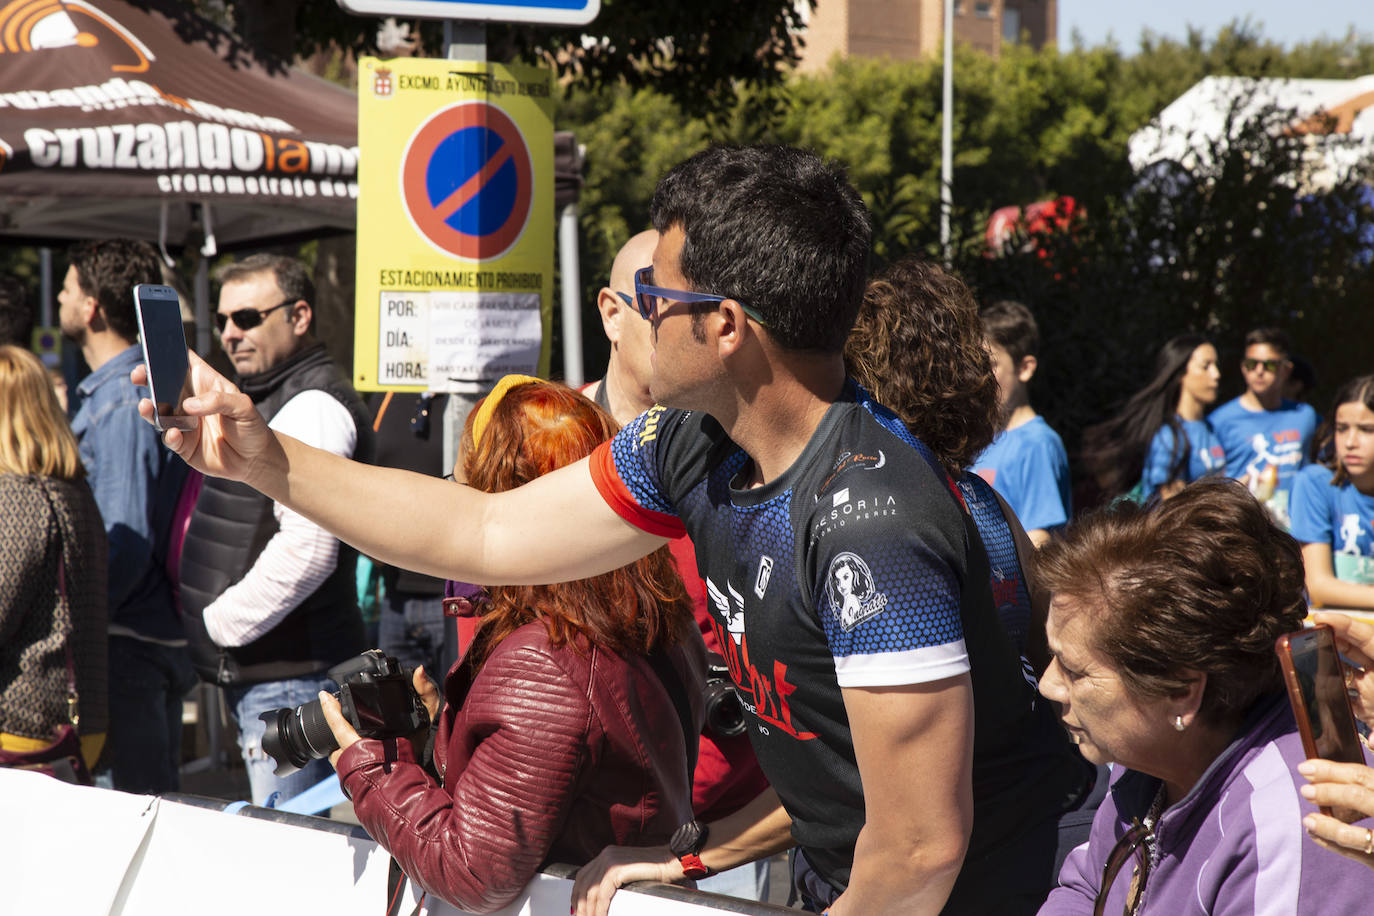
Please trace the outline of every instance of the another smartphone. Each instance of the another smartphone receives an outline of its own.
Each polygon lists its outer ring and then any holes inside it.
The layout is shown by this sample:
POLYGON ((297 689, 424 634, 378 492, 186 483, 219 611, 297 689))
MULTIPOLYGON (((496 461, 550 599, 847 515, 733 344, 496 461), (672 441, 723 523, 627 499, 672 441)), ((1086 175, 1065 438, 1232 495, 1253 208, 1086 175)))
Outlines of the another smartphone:
MULTIPOLYGON (((1308 629, 1278 637, 1276 649, 1283 671, 1293 712, 1298 725, 1305 752, 1309 758, 1319 757, 1338 762, 1364 763, 1364 759, 1346 683, 1344 670, 1330 626, 1322 624, 1308 629)), ((1363 813, 1321 807, 1322 812, 1347 822, 1360 819, 1363 813)))
POLYGON ((195 429, 199 419, 182 415, 182 402, 190 394, 188 349, 182 322, 178 295, 172 287, 140 283, 133 290, 144 362, 147 368, 148 383, 155 409, 154 425, 160 431, 171 429, 195 429))

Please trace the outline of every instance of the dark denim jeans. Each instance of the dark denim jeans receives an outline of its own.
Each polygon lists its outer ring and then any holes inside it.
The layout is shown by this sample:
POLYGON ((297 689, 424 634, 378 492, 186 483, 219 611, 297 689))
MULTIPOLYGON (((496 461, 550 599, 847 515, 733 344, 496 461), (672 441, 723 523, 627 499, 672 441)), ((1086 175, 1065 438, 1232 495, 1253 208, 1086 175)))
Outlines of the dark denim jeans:
POLYGON ((182 701, 197 681, 187 650, 144 641, 125 636, 112 635, 109 639, 109 729, 96 775, 97 783, 140 795, 178 791, 182 728, 182 701))

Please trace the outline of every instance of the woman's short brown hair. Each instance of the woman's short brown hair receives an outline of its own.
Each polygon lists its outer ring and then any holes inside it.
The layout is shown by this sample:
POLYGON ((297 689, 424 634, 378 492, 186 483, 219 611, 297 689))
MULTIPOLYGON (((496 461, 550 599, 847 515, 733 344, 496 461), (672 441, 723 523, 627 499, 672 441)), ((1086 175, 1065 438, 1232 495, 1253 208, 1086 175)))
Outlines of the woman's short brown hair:
POLYGON ((48 372, 35 355, 15 345, 2 345, 0 349, 0 473, 33 474, 71 480, 85 476, 77 443, 55 394, 48 372))
POLYGON ((1275 525, 1265 508, 1237 481, 1207 478, 1188 485, 1179 495, 1150 510, 1125 501, 1089 515, 1071 525, 1064 539, 1046 546, 1039 555, 1037 569, 1044 586, 1092 616, 1093 647, 1120 674, 1130 691, 1143 698, 1166 697, 1186 690, 1192 670, 1206 673, 1207 681, 1199 714, 1213 725, 1239 720, 1259 696, 1283 689, 1274 647, 1277 636, 1299 629, 1306 614, 1303 565, 1298 543, 1275 525))

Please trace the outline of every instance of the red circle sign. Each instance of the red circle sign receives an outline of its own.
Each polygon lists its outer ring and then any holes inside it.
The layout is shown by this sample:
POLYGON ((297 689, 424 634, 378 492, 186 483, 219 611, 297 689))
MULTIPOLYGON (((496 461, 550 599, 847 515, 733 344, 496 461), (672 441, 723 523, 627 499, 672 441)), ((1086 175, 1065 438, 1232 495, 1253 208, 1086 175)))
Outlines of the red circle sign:
POLYGON ((486 102, 474 101, 455 104, 434 114, 415 131, 402 156, 400 173, 402 200, 409 219, 420 234, 439 251, 465 260, 486 260, 502 256, 518 241, 528 221, 533 193, 533 169, 528 147, 516 123, 502 110, 486 102))

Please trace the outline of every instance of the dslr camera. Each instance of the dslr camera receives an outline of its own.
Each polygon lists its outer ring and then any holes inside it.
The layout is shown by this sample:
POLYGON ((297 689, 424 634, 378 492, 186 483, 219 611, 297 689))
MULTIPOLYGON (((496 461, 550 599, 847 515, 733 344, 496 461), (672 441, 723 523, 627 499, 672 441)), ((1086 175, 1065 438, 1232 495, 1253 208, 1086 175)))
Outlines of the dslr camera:
POLYGON ((745 713, 740 696, 730 676, 724 658, 714 653, 708 653, 707 676, 704 691, 705 731, 716 737, 725 738, 742 734, 746 727, 745 713))
MULTIPOLYGON (((378 739, 410 735, 429 724, 428 713, 409 676, 401 670, 395 658, 373 648, 328 670, 328 676, 341 686, 333 696, 338 699, 344 716, 362 737, 378 739)), ((339 747, 324 717, 319 699, 291 708, 262 712, 258 717, 266 724, 262 748, 278 762, 274 773, 282 777, 303 768, 312 760, 326 757, 339 747)))

